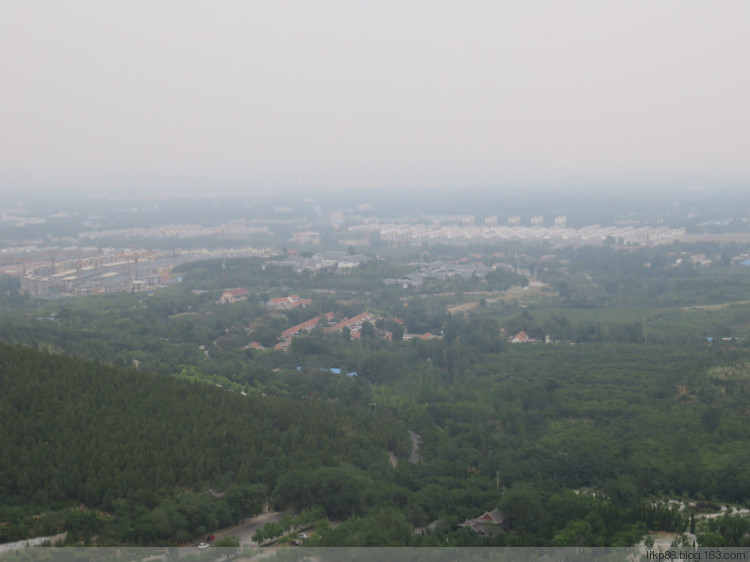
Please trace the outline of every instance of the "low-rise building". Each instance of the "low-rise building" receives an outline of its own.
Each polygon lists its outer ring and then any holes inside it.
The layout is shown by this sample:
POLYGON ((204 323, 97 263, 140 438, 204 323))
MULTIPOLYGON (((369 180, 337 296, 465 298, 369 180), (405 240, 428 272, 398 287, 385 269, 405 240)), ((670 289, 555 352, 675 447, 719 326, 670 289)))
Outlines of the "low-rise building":
POLYGON ((510 343, 524 343, 528 342, 533 341, 525 331, 521 330, 510 340, 510 343))
POLYGON ((485 536, 494 534, 503 528, 505 523, 504 517, 497 508, 496 508, 491 511, 486 512, 480 516, 474 519, 468 519, 463 523, 458 526, 463 527, 467 527, 471 529, 479 535, 485 536))
POLYGON ((234 303, 240 301, 246 300, 249 296, 249 291, 243 288, 235 288, 231 289, 225 289, 220 299, 220 303, 234 303))
POLYGON ((290 295, 290 296, 271 299, 265 304, 269 308, 279 310, 289 310, 299 306, 306 307, 312 304, 312 299, 304 299, 297 295, 290 295))

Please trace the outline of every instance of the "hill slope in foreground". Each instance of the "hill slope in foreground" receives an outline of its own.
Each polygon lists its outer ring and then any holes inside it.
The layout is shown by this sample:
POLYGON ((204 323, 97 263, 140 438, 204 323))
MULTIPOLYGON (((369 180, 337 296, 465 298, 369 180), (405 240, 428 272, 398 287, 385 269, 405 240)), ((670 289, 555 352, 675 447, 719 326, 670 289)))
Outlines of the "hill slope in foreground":
POLYGON ((0 345, 0 543, 35 534, 52 534, 64 529, 82 537, 96 532, 100 542, 143 544, 181 542, 258 512, 283 475, 297 472, 329 479, 350 490, 334 505, 325 505, 333 516, 343 517, 363 511, 366 494, 373 494, 376 480, 391 471, 387 453, 400 440, 408 447, 408 432, 394 421, 366 410, 354 411, 331 401, 302 402, 284 398, 234 393, 213 386, 150 375, 75 358, 0 345), (223 495, 207 493, 209 486, 224 491, 223 495))

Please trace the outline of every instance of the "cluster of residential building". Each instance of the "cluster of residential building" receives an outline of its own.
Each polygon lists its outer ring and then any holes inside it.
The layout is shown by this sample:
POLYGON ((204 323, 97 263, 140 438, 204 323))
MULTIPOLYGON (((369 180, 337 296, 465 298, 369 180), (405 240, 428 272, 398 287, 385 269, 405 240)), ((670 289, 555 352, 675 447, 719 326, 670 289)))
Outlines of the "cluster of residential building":
MULTIPOLYGON (((350 338, 354 340, 361 338, 362 327, 367 321, 374 327, 380 317, 368 312, 364 312, 351 318, 346 318, 334 323, 335 315, 332 311, 291 327, 281 333, 278 343, 273 346, 274 350, 286 351, 295 337, 307 333, 320 326, 325 334, 340 334, 345 330, 349 330, 350 338)), ((531 337, 523 330, 510 337, 505 334, 505 330, 501 330, 499 337, 505 339, 511 343, 533 343, 537 342, 554 343, 548 334, 542 341, 531 337)), ((404 332, 403 337, 404 341, 415 339, 428 340, 442 340, 444 336, 442 332, 438 334, 427 333, 417 334, 404 332)), ((257 341, 253 341, 247 347, 251 349, 263 350, 268 349, 257 341)), ((377 330, 378 336, 388 340, 392 339, 391 331, 377 330)))
POLYGON ((151 290, 168 284, 180 278, 171 277, 171 271, 174 266, 184 262, 183 257, 175 254, 155 251, 146 251, 135 254, 116 252, 74 260, 57 261, 53 259, 47 264, 37 266, 24 272, 21 278, 21 290, 33 296, 47 297, 98 294, 115 292, 151 290))
POLYGON ((10 225, 17 228, 22 228, 46 223, 48 219, 41 217, 37 217, 29 216, 28 210, 18 207, 13 208, 0 208, 0 224, 10 225))
POLYGON ((303 231, 299 232, 296 232, 289 241, 290 243, 295 244, 302 246, 313 245, 319 245, 321 242, 321 236, 319 232, 313 231, 303 231))
MULTIPOLYGON (((276 350, 286 351, 294 337, 300 334, 309 332, 318 325, 322 321, 326 323, 331 321, 335 316, 331 311, 320 317, 316 317, 294 326, 284 331, 280 336, 280 341, 272 347, 276 350)), ((267 348, 258 342, 254 341, 248 345, 249 348, 262 350, 267 348)))
POLYGON ((0 249, 0 273, 14 276, 21 277, 49 268, 52 264, 98 257, 115 252, 111 249, 103 249, 92 246, 77 246, 43 245, 40 240, 40 244, 24 244, 0 249))
POLYGON ((565 223, 561 220, 554 226, 549 228, 536 224, 529 227, 517 225, 500 226, 489 224, 478 226, 419 224, 395 224, 371 225, 367 228, 376 230, 380 240, 390 243, 398 243, 416 245, 442 244, 447 245, 492 244, 510 241, 521 241, 531 243, 546 243, 556 246, 602 245, 610 243, 625 245, 647 245, 668 244, 686 237, 685 228, 617 226, 603 227, 598 224, 577 229, 561 226, 565 223))
MULTIPOLYGON (((286 351, 295 337, 311 332, 315 328, 321 328, 324 334, 332 335, 341 334, 348 329, 350 339, 354 340, 361 339, 363 327, 366 322, 370 324, 378 337, 388 340, 394 339, 390 331, 375 328, 382 318, 369 312, 365 311, 353 317, 336 320, 336 315, 331 312, 315 317, 284 330, 279 337, 279 341, 271 349, 286 351)), ((418 339, 426 340, 443 339, 443 334, 433 334, 429 333, 419 334, 403 333, 403 340, 418 339)), ((253 341, 247 347, 251 349, 262 350, 269 349, 259 342, 253 341)), ((394 320, 400 324, 399 319, 394 320)))
POLYGON ((209 250, 205 249, 183 250, 143 250, 98 248, 94 251, 78 251, 78 257, 73 257, 76 252, 55 252, 46 259, 28 259, 15 264, 14 269, 21 278, 21 290, 37 297, 54 297, 77 296, 128 291, 150 291, 180 280, 180 276, 173 276, 171 272, 174 267, 183 263, 208 259, 273 255, 272 251, 253 248, 241 248, 230 250, 209 250))
MULTIPOLYGON (((293 338, 301 334, 310 332, 314 327, 321 326, 325 334, 331 334, 342 333, 345 329, 349 330, 351 339, 360 339, 362 327, 366 321, 374 326, 379 317, 368 312, 364 312, 351 318, 346 318, 334 323, 335 315, 333 312, 329 312, 324 315, 310 319, 297 325, 291 327, 281 333, 280 341, 272 348, 278 350, 287 350, 293 338)), ((266 349, 258 342, 251 342, 248 347, 254 349, 266 349)))
POLYGON ((78 234, 79 239, 88 240, 115 238, 119 239, 144 238, 190 238, 213 237, 219 236, 235 238, 262 235, 269 235, 271 231, 268 226, 252 225, 243 220, 237 220, 209 227, 192 224, 175 224, 150 227, 104 230, 92 230, 78 234))
POLYGON ((295 272, 299 272, 307 270, 312 271, 316 271, 328 268, 334 268, 343 270, 353 268, 373 260, 374 258, 361 254, 357 254, 351 255, 346 252, 329 251, 318 253, 310 257, 306 257, 296 253, 291 254, 284 260, 269 262, 273 265, 292 268, 295 272))
POLYGON ((376 316, 368 312, 364 312, 351 318, 345 319, 325 329, 325 333, 340 333, 347 329, 350 331, 350 337, 354 339, 359 339, 363 325, 367 322, 374 326, 379 317, 376 316))
POLYGON ((426 279, 445 280, 454 277, 469 279, 475 277, 482 279, 491 269, 482 263, 448 263, 441 261, 437 261, 426 264, 420 264, 416 272, 397 279, 389 278, 383 280, 386 285, 397 285, 405 288, 410 287, 420 287, 426 279))

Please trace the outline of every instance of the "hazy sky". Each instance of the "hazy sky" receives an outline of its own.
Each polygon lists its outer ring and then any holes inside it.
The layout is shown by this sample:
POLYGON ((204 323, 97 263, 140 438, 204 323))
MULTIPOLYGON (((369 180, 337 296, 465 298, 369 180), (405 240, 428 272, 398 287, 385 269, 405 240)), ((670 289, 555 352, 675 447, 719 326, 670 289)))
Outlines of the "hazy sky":
POLYGON ((661 181, 706 185, 750 180, 750 2, 743 0, 559 0, 470 1, 404 0, 285 1, 281 0, 0 0, 0 193, 20 188, 65 190, 79 186, 114 191, 128 187, 207 189, 306 186, 312 188, 419 184, 449 186, 606 181, 661 181))

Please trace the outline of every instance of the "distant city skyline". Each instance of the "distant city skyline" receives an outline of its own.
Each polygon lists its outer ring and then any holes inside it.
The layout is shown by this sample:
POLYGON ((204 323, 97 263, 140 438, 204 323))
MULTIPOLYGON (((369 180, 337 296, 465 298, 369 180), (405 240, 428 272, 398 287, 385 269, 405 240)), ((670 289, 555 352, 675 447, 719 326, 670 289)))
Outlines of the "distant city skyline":
POLYGON ((336 189, 421 187, 432 188, 491 187, 510 190, 519 185, 563 189, 581 185, 616 190, 633 184, 704 189, 750 182, 750 76, 745 58, 750 50, 750 4, 744 1, 665 0, 658 2, 567 0, 563 2, 451 1, 308 2, 184 1, 6 0, 0 8, 0 105, 0 195, 21 192, 60 194, 82 191, 111 195, 126 191, 259 193, 336 189))

